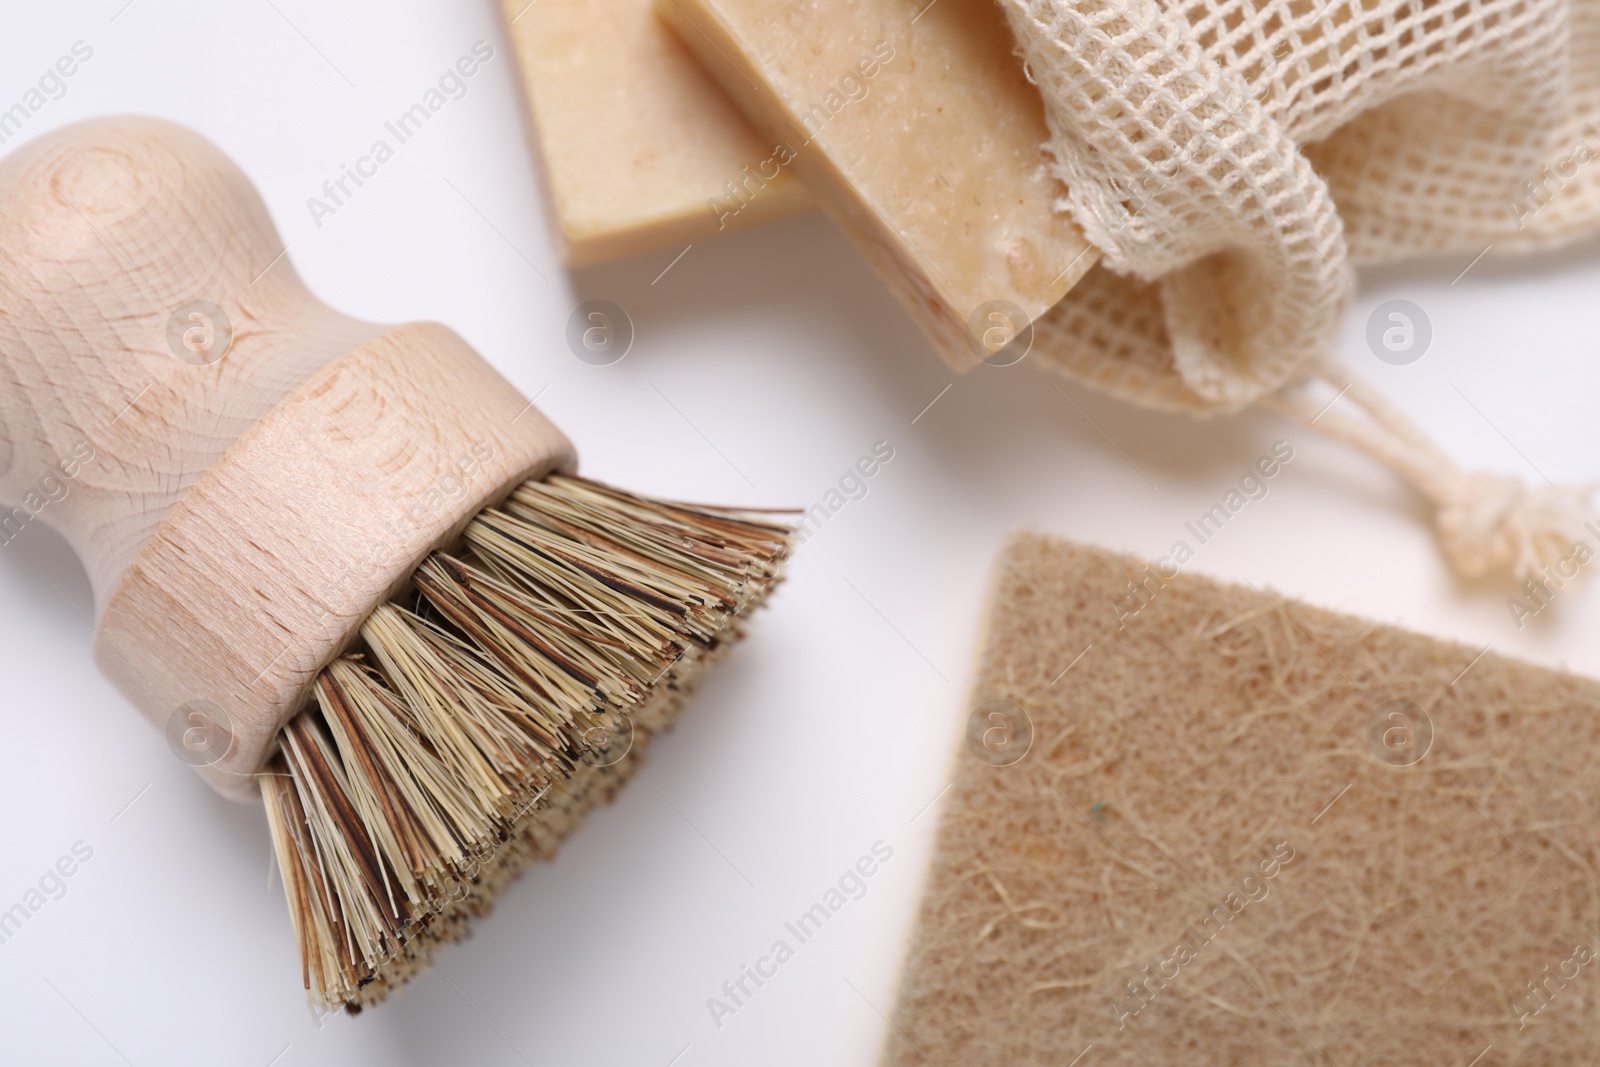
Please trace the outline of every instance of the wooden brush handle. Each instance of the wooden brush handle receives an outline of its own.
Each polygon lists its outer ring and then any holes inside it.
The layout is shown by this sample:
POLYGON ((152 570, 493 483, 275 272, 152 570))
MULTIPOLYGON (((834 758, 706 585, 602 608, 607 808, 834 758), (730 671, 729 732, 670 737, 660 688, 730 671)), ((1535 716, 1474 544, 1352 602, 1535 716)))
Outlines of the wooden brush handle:
POLYGON ((218 790, 241 800, 256 795, 252 776, 271 754, 279 728, 303 706, 316 673, 349 644, 369 611, 402 587, 426 553, 454 539, 468 520, 524 479, 576 463, 569 441, 453 332, 432 323, 385 327, 351 319, 317 301, 296 276, 262 202, 242 172, 206 140, 180 126, 149 119, 117 118, 84 122, 44 136, 0 161, 0 502, 0 544, 40 521, 60 530, 82 557, 98 601, 95 660, 120 690, 161 730, 206 728, 208 719, 232 735, 226 755, 189 758, 218 790))

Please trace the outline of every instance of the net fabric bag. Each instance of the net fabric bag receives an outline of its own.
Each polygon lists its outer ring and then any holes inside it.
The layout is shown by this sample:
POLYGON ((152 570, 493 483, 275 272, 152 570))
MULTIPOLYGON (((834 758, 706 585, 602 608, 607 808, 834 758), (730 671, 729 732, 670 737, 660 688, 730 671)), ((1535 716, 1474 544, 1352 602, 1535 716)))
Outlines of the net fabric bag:
MULTIPOLYGON (((1062 202, 1104 257, 1070 296, 1037 324, 1034 350, 1043 362, 1144 407, 1220 414, 1260 401, 1305 419, 1320 413, 1307 385, 1317 378, 1348 384, 1326 359, 1358 265, 1429 254, 1548 248, 1592 233, 1600 220, 1600 0, 1001 0, 1053 134, 1047 151, 1066 191, 1062 202)), ((1343 412, 1318 424, 1397 468, 1438 505, 1441 537, 1453 562, 1469 574, 1506 563, 1525 573, 1571 546, 1583 494, 1461 471, 1370 390, 1358 390, 1358 418, 1343 412)))

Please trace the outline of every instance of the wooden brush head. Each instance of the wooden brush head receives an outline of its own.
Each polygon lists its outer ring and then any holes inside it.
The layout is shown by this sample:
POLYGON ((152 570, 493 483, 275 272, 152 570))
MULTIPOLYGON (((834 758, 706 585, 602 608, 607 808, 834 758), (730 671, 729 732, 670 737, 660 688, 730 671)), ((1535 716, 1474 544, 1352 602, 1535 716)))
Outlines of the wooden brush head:
POLYGON ((241 171, 201 136, 171 123, 138 117, 88 121, 45 135, 0 161, 0 502, 0 542, 39 520, 59 530, 76 549, 91 576, 97 603, 95 657, 104 674, 161 730, 205 734, 192 762, 220 792, 248 801, 280 728, 304 703, 317 672, 350 643, 362 620, 406 582, 426 553, 453 540, 471 517, 525 479, 576 463, 571 443, 459 337, 435 323, 386 327, 354 320, 322 304, 300 282, 260 198, 241 171))

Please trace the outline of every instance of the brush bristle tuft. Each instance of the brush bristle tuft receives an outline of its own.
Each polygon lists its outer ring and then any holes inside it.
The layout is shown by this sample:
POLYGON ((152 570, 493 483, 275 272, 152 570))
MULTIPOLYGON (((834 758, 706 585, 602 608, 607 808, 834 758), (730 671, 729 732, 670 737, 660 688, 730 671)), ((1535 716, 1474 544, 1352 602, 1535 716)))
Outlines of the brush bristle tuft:
POLYGON ((551 852, 593 804, 608 798, 631 771, 648 736, 669 723, 706 664, 739 636, 737 619, 764 600, 794 544, 793 528, 746 512, 650 500, 575 476, 553 475, 528 483, 468 523, 459 552, 431 554, 416 571, 413 592, 376 610, 362 626, 360 647, 324 670, 314 684, 315 703, 282 729, 278 754, 259 778, 309 996, 319 1009, 360 1011, 427 965, 436 946, 459 937, 523 865, 551 852))

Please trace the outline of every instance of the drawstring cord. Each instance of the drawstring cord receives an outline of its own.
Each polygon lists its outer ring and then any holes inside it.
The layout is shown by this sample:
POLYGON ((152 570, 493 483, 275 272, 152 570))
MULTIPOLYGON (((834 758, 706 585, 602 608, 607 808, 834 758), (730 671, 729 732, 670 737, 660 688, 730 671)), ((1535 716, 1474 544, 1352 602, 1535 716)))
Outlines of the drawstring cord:
POLYGON ((1463 575, 1476 576, 1507 567, 1519 578, 1528 578, 1572 555, 1576 546, 1592 533, 1600 535, 1591 506, 1592 486, 1529 485, 1517 477, 1486 471, 1465 471, 1425 435, 1413 421, 1369 384, 1328 360, 1314 364, 1311 375, 1262 398, 1259 403, 1355 447, 1401 475, 1434 504, 1437 533, 1446 556, 1463 575), (1318 402, 1314 394, 1318 380, 1340 391, 1333 402, 1318 402), (1355 416, 1340 407, 1344 398, 1361 412, 1355 416))

